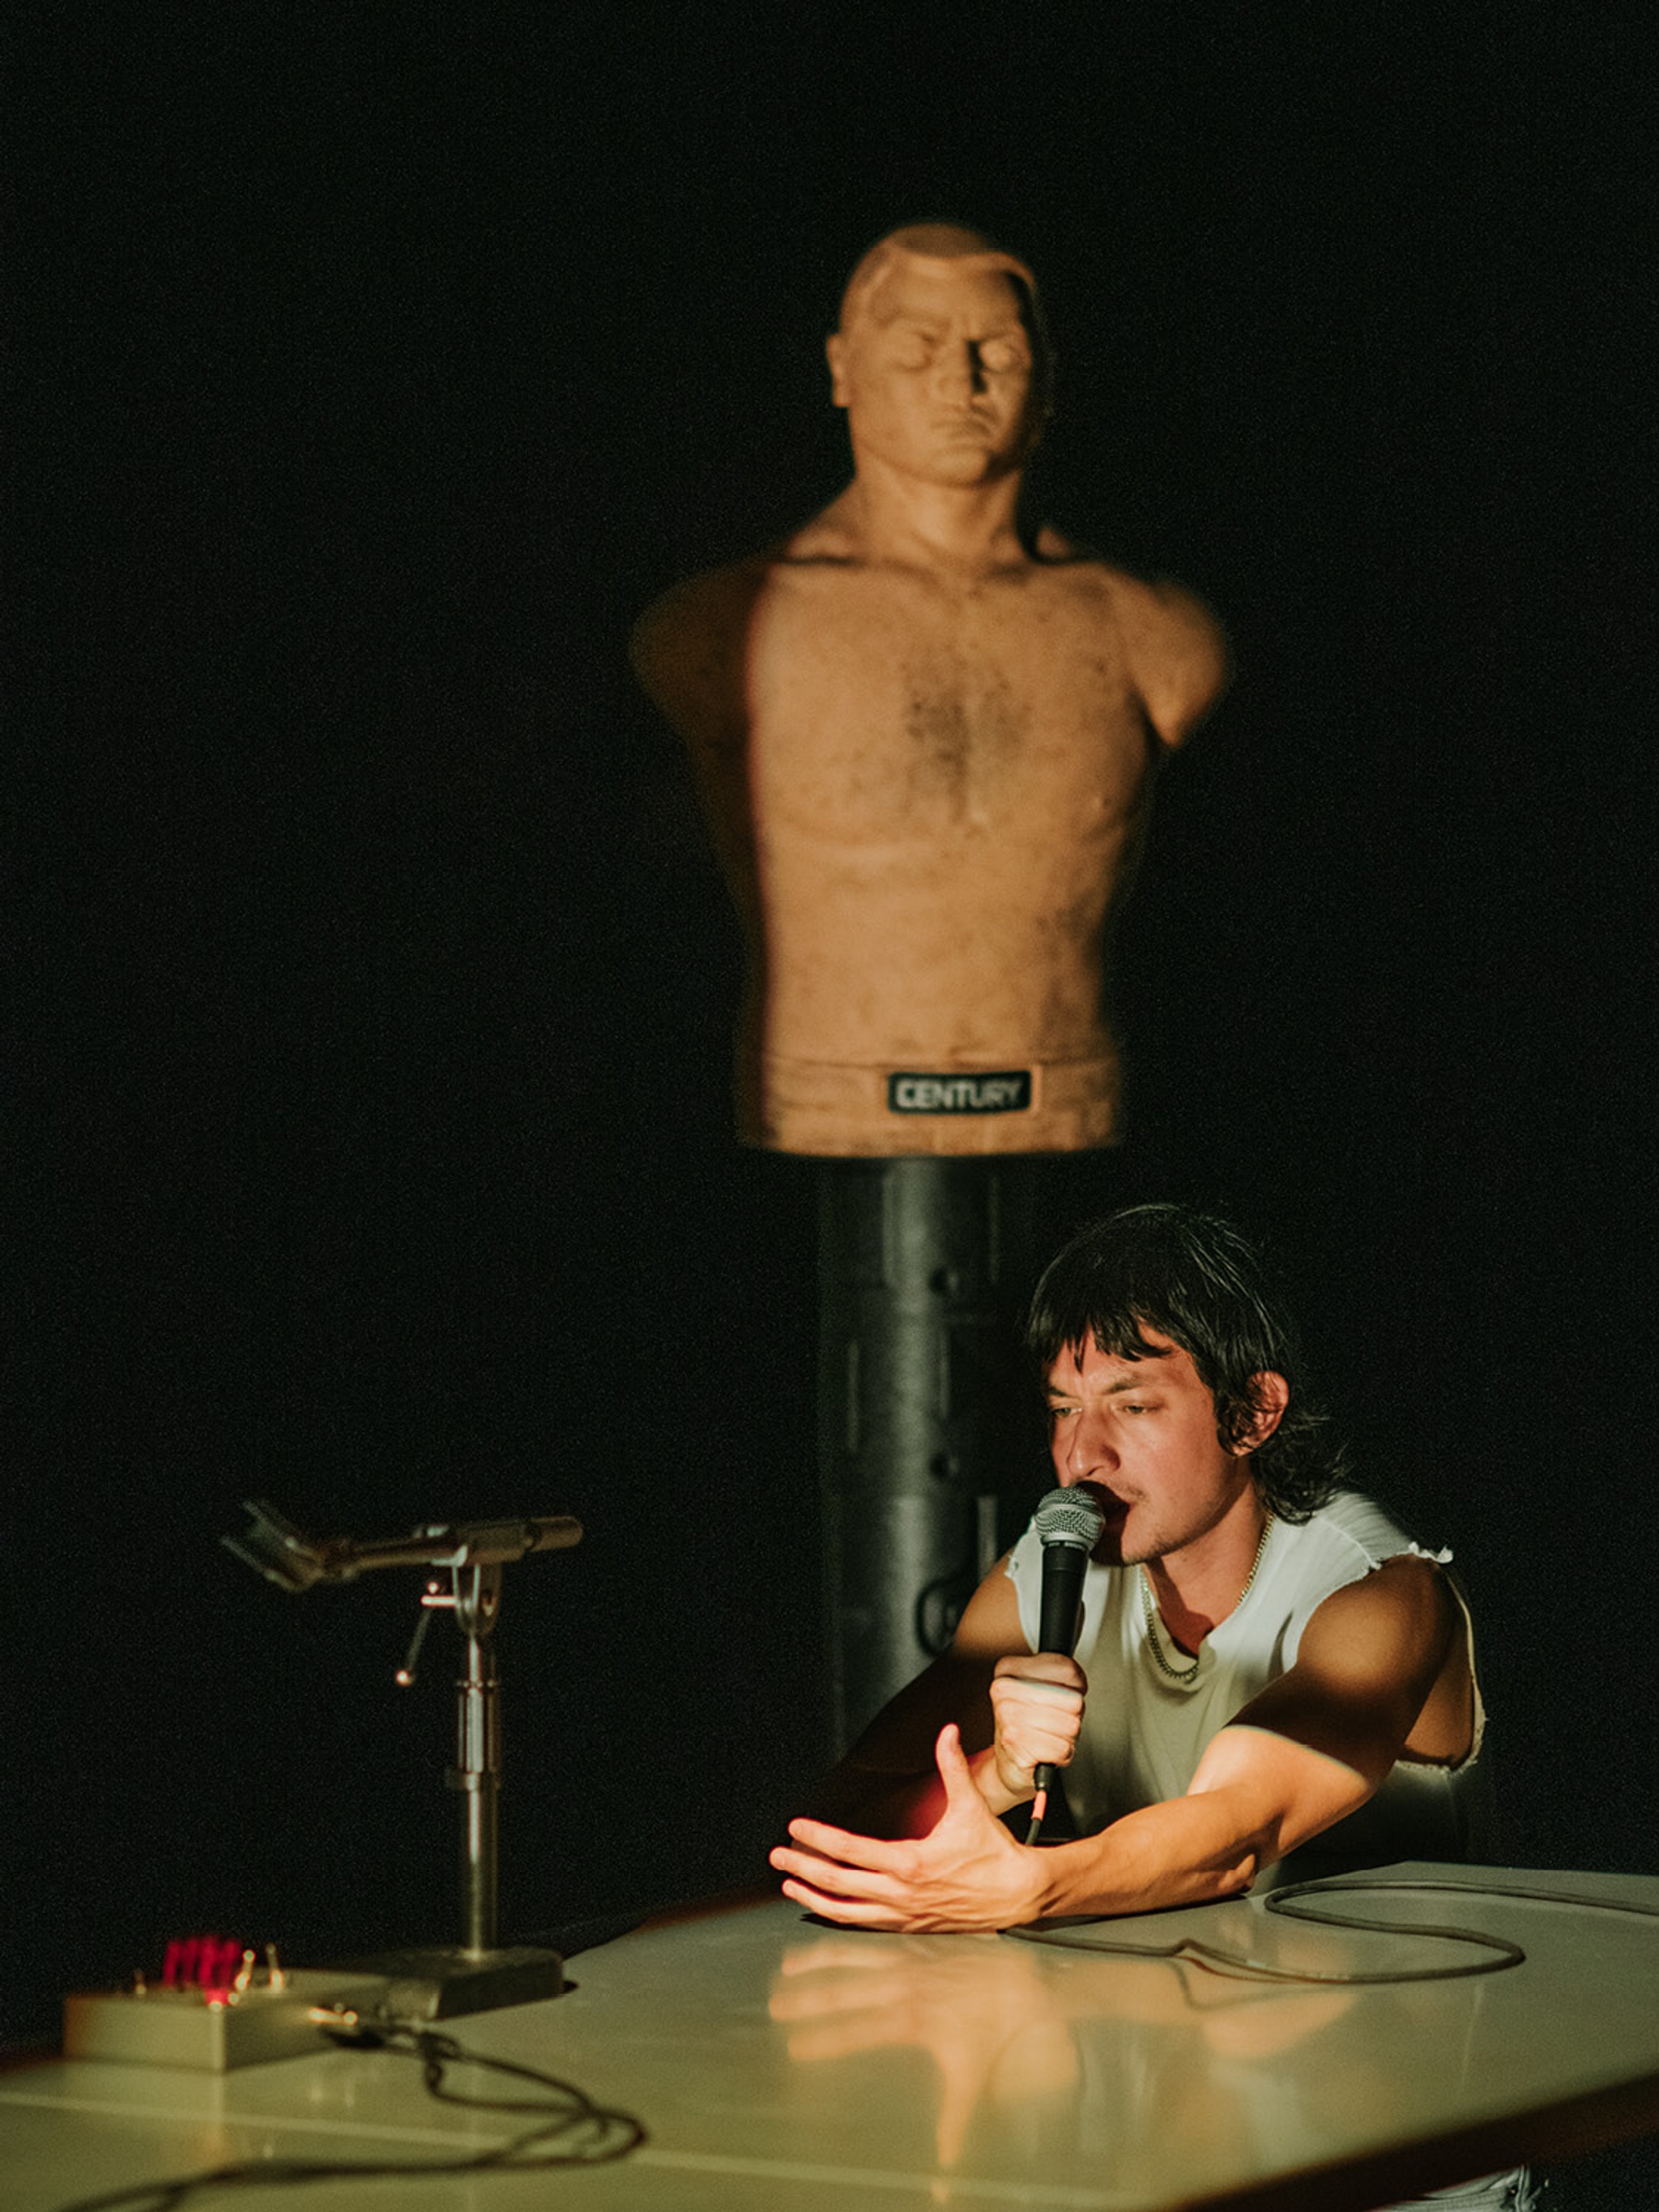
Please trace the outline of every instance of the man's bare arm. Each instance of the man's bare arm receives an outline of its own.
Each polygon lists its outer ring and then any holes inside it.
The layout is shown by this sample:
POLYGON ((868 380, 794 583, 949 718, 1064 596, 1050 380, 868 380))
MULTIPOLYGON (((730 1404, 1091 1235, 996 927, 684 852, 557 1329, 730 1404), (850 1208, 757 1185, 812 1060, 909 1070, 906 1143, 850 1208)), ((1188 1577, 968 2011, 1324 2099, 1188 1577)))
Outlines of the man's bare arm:
POLYGON ((1053 1893, 1089 1895, 1091 1903, 1048 1903, 1046 1911, 1122 1911, 1190 1901, 1247 1887, 1259 1866, 1276 1861, 1364 1804, 1400 1757, 1462 1626, 1449 1590, 1431 1562, 1403 1556, 1326 1599, 1306 1626, 1296 1664, 1247 1705, 1207 1747, 1184 1797, 1131 1814, 1072 1850, 1101 1845, 1097 1864, 1054 1869, 1053 1893))
POLYGON ((848 1924, 921 1930, 1004 1927, 1054 1915, 1122 1913, 1206 1900, 1245 1889, 1257 1870, 1364 1804, 1399 1755, 1461 1630, 1449 1593, 1427 1562, 1401 1559, 1325 1601, 1305 1632, 1296 1666, 1250 1704, 1210 1744, 1186 1796, 1130 1814, 1096 1835, 1042 1851, 1018 1846, 993 1817, 953 1729, 942 1730, 936 1753, 945 1808, 930 1833, 908 1841, 878 1841, 805 1821, 791 1824, 792 1845, 774 1854, 791 1897, 848 1924))

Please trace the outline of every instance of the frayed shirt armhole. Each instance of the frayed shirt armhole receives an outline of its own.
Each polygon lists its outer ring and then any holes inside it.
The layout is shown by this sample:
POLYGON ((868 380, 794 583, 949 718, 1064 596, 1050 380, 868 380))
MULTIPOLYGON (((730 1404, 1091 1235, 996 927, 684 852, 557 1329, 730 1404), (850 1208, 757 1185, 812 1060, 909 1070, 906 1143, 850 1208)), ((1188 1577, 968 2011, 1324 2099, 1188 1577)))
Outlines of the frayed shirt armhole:
MULTIPOLYGON (((1455 1555, 1450 1547, 1431 1551, 1411 1540, 1387 1554, 1389 1558, 1411 1556, 1424 1559, 1444 1571, 1444 1579, 1455 1601, 1462 1620, 1469 1669, 1473 1710, 1470 1748, 1462 1759, 1444 1765, 1440 1770, 1450 1775, 1462 1775, 1473 1769, 1480 1754, 1486 1727, 1486 1714, 1476 1663, 1474 1621, 1470 1607, 1457 1575, 1449 1571, 1455 1555)), ((1388 1563, 1382 1559, 1376 1565, 1388 1563)))

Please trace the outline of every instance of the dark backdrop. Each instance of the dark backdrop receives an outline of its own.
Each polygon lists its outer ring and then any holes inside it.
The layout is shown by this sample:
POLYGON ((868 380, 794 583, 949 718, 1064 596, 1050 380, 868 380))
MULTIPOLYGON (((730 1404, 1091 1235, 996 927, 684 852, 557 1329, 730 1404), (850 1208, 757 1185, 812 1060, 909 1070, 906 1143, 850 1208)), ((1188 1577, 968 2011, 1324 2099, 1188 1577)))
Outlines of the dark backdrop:
POLYGON ((986 227, 1038 267, 1061 352, 1060 409, 1039 473, 1060 525, 1210 596, 1235 635, 1236 690, 1167 778, 1116 980, 1132 1077, 1130 1141, 1067 1195, 1217 1200, 1279 1243, 1370 1481, 1457 1556, 1477 1600, 1513 1862, 1653 1871, 1649 1455, 1651 570, 1640 489, 1653 464, 1642 149, 1652 101, 1613 11, 1504 8, 1039 9, 956 2, 860 14, 809 7, 185 10, 13 37, 10 234, 15 786, 10 1509, 8 2033, 45 2027, 60 1990, 153 1960, 166 1934, 210 1924, 285 1938, 295 1955, 452 1930, 448 1651, 410 1694, 394 1689, 415 1578, 283 1600, 216 1547, 246 1494, 357 1533, 468 1512, 574 1510, 588 1541, 507 1577, 507 1912, 513 1931, 744 1881, 818 1751, 811 1170, 733 1146, 726 1079, 738 951, 667 740, 626 673, 630 619, 675 576, 750 549, 823 502, 847 465, 818 349, 852 259, 896 222, 946 216, 986 227))

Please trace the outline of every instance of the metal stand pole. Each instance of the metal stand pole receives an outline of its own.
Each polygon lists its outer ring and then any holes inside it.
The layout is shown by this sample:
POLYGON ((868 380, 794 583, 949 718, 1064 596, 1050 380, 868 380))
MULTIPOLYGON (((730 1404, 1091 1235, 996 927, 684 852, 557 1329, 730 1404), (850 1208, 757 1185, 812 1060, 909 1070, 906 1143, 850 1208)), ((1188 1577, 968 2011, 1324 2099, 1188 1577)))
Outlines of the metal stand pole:
POLYGON ((465 1671, 458 1681, 457 1759, 447 1778, 450 1786, 464 1793, 461 1885, 464 1948, 469 1956, 480 1957, 496 1948, 498 1934, 499 1860, 499 1796, 501 1759, 498 1674, 490 1633, 499 1604, 500 1568, 472 1569, 470 1589, 457 1595, 456 1618, 465 1638, 465 1671))
POLYGON ((948 1644, 963 1605, 1014 1532, 1013 1520, 1036 1490, 1014 1311, 1028 1285, 1033 1192, 1030 1163, 1021 1159, 907 1158, 826 1161, 821 1175, 819 1434, 835 1747, 839 1753, 890 1697, 948 1644))

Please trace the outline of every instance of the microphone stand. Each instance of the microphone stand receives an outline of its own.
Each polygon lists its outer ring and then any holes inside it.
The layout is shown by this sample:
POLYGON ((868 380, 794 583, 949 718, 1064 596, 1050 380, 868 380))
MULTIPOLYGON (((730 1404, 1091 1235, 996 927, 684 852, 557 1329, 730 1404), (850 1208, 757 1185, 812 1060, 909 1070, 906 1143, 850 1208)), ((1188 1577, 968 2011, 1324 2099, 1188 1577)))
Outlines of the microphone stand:
POLYGON ((253 1524, 240 1536, 222 1539, 226 1547, 279 1587, 296 1595, 320 1582, 350 1582, 362 1572, 386 1566, 447 1567, 451 1583, 430 1580, 421 1599, 422 1613, 397 1681, 412 1686, 424 1638, 434 1611, 451 1611, 465 1640, 464 1670, 457 1680, 456 1758, 446 1781, 462 1796, 461 1944, 401 1949, 341 1962, 343 1968, 388 1978, 381 2008, 398 2019, 440 2020, 537 2001, 561 1994, 564 1987, 562 1957, 552 1950, 499 1945, 499 1794, 501 1768, 500 1686, 493 1638, 501 1605, 502 1566, 530 1552, 568 1548, 581 1540, 581 1524, 567 1516, 418 1528, 408 1537, 383 1540, 311 1540, 264 1502, 246 1502, 253 1524))

